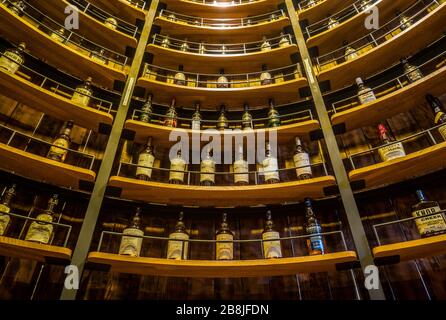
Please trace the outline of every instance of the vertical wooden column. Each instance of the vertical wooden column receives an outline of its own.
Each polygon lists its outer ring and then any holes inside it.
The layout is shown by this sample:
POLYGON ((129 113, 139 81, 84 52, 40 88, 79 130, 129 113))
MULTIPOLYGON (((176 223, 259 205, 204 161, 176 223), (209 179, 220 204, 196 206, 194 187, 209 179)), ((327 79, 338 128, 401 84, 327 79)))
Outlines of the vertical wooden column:
MULTIPOLYGON (((159 0, 152 0, 146 16, 145 21, 126 83, 123 92, 118 109, 107 144, 104 155, 91 196, 75 249, 72 256, 71 265, 77 266, 79 270, 79 277, 81 278, 90 247, 93 235, 102 204, 114 161, 118 150, 120 139, 127 116, 129 106, 143 58, 154 20, 159 3, 159 0)), ((76 300, 77 290, 64 288, 60 298, 62 300, 76 300)))
MULTIPOLYGON (((359 212, 349 180, 347 173, 344 166, 334 132, 326 108, 316 75, 315 75, 311 59, 299 21, 298 15, 292 0, 285 0, 288 13, 296 39, 299 51, 309 84, 315 106, 321 126, 329 155, 340 192, 341 197, 345 210, 354 241, 360 262, 363 269, 367 266, 374 265, 374 262, 372 254, 360 216, 359 212)), ((379 289, 374 289, 368 290, 371 300, 384 300, 385 296, 380 282, 379 289)))

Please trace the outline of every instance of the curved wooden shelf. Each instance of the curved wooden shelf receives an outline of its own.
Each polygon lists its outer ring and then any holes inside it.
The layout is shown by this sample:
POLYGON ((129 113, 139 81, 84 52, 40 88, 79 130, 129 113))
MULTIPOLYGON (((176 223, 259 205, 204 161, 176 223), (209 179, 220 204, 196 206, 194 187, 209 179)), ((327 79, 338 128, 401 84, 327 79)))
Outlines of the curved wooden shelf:
POLYGON ((356 76, 360 74, 362 78, 366 78, 372 75, 378 71, 384 69, 404 56, 411 56, 437 39, 443 34, 444 22, 446 11, 446 4, 445 2, 427 15, 418 21, 408 30, 400 33, 381 45, 370 50, 356 58, 322 71, 318 75, 319 82, 330 81, 330 85, 332 90, 352 84, 356 76))
MULTIPOLYGON (((137 43, 136 39, 120 31, 109 28, 104 24, 90 16, 83 11, 79 9, 80 25, 82 26, 79 30, 87 39, 94 39, 95 42, 107 48, 118 52, 122 54, 126 53, 126 47, 131 47, 136 48, 137 43)), ((48 0, 44 1, 38 0, 27 0, 34 7, 38 9, 61 22, 65 21, 67 15, 64 13, 65 7, 71 4, 65 0, 48 0)))
POLYGON ((63 121, 75 120, 76 124, 82 127, 98 131, 100 125, 103 124, 111 125, 113 121, 113 117, 111 114, 88 107, 73 103, 71 100, 49 91, 14 74, 11 74, 0 69, 0 91, 3 95, 43 112, 63 121))
POLYGON ((298 10, 299 20, 307 20, 312 23, 319 21, 327 17, 327 15, 335 13, 341 9, 339 8, 345 8, 357 0, 324 0, 311 7, 302 10, 298 10))
POLYGON ((121 188, 122 192, 121 197, 126 199, 174 205, 207 206, 228 206, 228 204, 240 206, 252 206, 262 204, 283 204, 297 201, 306 197, 315 198, 320 198, 324 196, 324 188, 336 185, 335 177, 327 176, 305 180, 279 183, 275 184, 254 185, 246 186, 222 186, 208 187, 181 185, 174 185, 166 183, 141 181, 134 179, 117 176, 111 176, 109 183, 110 186, 121 188))
POLYGON ((153 44, 149 44, 147 48, 148 52, 154 55, 153 64, 161 66, 165 68, 176 69, 178 66, 178 61, 180 61, 189 68, 203 73, 218 73, 222 68, 229 73, 244 72, 248 73, 258 71, 260 65, 267 64, 270 69, 280 68, 285 64, 292 64, 291 55, 298 52, 297 45, 293 44, 285 47, 278 48, 274 48, 269 51, 260 51, 244 54, 201 54, 190 52, 185 52, 163 47, 153 44))
POLYGON ((60 186, 69 187, 79 189, 79 181, 87 181, 92 182, 96 179, 96 173, 90 170, 59 162, 52 160, 33 154, 24 151, 4 144, 0 144, 0 169, 7 170, 31 179, 42 181, 60 186))
POLYGON ((13 42, 18 43, 26 40, 27 49, 35 55, 46 60, 50 63, 57 67, 81 78, 85 79, 89 77, 93 77, 93 82, 113 89, 114 80, 125 81, 126 77, 125 72, 112 67, 108 65, 104 65, 96 62, 89 57, 64 44, 52 40, 49 35, 43 32, 27 21, 10 12, 4 5, 0 5, 0 24, 1 34, 13 42), (71 62, 76 60, 76 64, 71 62), (11 28, 12 25, 16 27, 11 28))
POLYGON ((334 271, 341 269, 345 269, 347 264, 353 265, 358 259, 354 251, 341 252, 315 256, 296 257, 290 258, 228 261, 196 260, 172 260, 155 258, 139 257, 131 257, 114 254, 98 252, 91 252, 88 256, 88 262, 99 264, 109 265, 113 272, 145 275, 175 277, 208 278, 228 278, 261 277, 293 275, 300 273, 312 273, 334 271))
POLYGON ((213 110, 222 104, 226 104, 231 111, 231 106, 238 106, 239 109, 246 102, 253 106, 264 105, 269 98, 274 97, 277 104, 285 104, 295 102, 299 97, 299 90, 307 85, 307 78, 300 78, 262 86, 256 86, 240 88, 230 88, 226 89, 183 86, 153 80, 146 77, 141 77, 137 82, 137 86, 143 87, 156 96, 158 103, 170 103, 171 99, 175 97, 178 105, 194 105, 195 102, 200 102, 203 108, 209 108, 213 110))
POLYGON ((234 43, 239 42, 243 42, 256 41, 260 40, 262 35, 267 36, 267 39, 279 35, 283 28, 290 24, 289 17, 281 17, 272 21, 249 25, 250 26, 230 27, 213 27, 199 26, 179 21, 173 21, 163 16, 159 16, 155 18, 154 23, 161 27, 162 34, 167 34, 173 37, 181 39, 187 38, 191 41, 200 41, 211 43, 215 43, 217 38, 219 43, 222 41, 234 43))
POLYGON ((69 262, 71 259, 72 251, 65 247, 54 246, 52 245, 41 244, 23 240, 1 236, 0 237, 0 255, 8 257, 20 258, 42 262, 48 262, 56 260, 69 262))
POLYGON ((390 263, 394 263, 432 257, 446 254, 446 235, 440 235, 427 238, 413 240, 392 244, 384 245, 373 248, 373 253, 375 262, 377 265, 381 265, 390 263))
MULTIPOLYGON (((142 143, 146 141, 148 136, 152 136, 155 140, 157 144, 168 146, 172 144, 169 140, 169 136, 173 131, 186 133, 190 137, 192 137, 193 131, 189 129, 173 128, 168 127, 151 123, 146 123, 135 120, 127 120, 125 124, 125 129, 135 132, 135 141, 142 143)), ((281 126, 274 128, 256 129, 253 131, 257 133, 264 132, 277 131, 278 144, 286 144, 296 136, 308 136, 310 132, 321 128, 318 120, 310 120, 281 126)), ((233 136, 234 134, 222 132, 221 131, 222 138, 222 142, 224 141, 223 136, 233 136)), ((245 133, 241 132, 237 134, 243 135, 245 133)))
POLYGON ((102 8, 106 11, 113 14, 115 16, 121 18, 130 22, 136 24, 138 20, 143 21, 145 20, 145 16, 146 12, 140 8, 130 5, 127 1, 123 0, 89 0, 89 1, 102 8))
POLYGON ((344 124, 347 131, 362 127, 370 124, 376 122, 381 119, 386 119, 405 111, 425 103, 425 94, 428 92, 434 95, 439 95, 444 93, 444 83, 446 83, 446 66, 445 66, 426 76, 422 79, 418 81, 389 94, 379 98, 373 102, 336 113, 332 117, 332 125, 344 124), (366 118, 363 114, 367 114, 366 118))
POLYGON ((364 181, 366 188, 370 188, 393 184, 432 172, 439 170, 446 167, 446 142, 441 143, 410 154, 404 157, 385 162, 380 163, 354 170, 349 173, 350 180, 353 182, 360 181, 364 181))
MULTIPOLYGON (((327 53, 339 47, 344 40, 351 42, 370 32, 365 26, 364 21, 367 16, 366 12, 362 12, 341 23, 336 27, 326 30, 307 39, 307 44, 308 48, 314 47, 318 46, 319 50, 318 51, 320 55, 327 53)), ((374 5, 378 8, 379 12, 380 21, 387 21, 393 16, 398 9, 404 9, 403 6, 407 5, 407 0, 391 0, 393 1, 378 0, 374 5)))
POLYGON ((222 1, 218 4, 201 3, 189 0, 164 0, 163 2, 167 4, 167 10, 185 14, 192 11, 197 16, 209 18, 224 18, 228 17, 235 18, 240 18, 252 15, 259 15, 267 12, 271 12, 278 9, 278 5, 284 0, 256 0, 252 2, 247 2, 240 4, 232 4, 229 2, 225 3, 222 1))

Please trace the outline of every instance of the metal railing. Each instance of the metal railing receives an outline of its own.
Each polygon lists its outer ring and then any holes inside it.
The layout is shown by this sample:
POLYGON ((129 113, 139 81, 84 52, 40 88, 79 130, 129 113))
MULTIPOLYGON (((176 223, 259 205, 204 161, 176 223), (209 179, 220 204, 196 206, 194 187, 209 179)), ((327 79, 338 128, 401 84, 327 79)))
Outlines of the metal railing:
POLYGON ((210 55, 228 55, 245 54, 278 48, 293 44, 293 37, 289 34, 268 39, 266 39, 267 44, 265 46, 265 41, 260 41, 243 43, 227 44, 223 43, 221 44, 197 42, 182 40, 159 34, 155 34, 153 37, 152 43, 158 46, 176 50, 179 51, 189 52, 197 54, 210 55), (288 44, 282 44, 284 39, 288 40, 288 44))
POLYGON ((123 0, 121 1, 126 2, 131 5, 139 9, 144 10, 146 8, 147 4, 145 0, 123 0))
POLYGON ((258 0, 234 0, 230 1, 218 0, 185 0, 187 1, 202 4, 211 5, 217 7, 225 7, 234 6, 242 4, 253 3, 260 1, 258 0))
POLYGON ((303 0, 305 1, 301 1, 296 5, 298 6, 298 10, 301 11, 308 9, 315 6, 320 3, 326 1, 332 1, 330 0, 303 0))

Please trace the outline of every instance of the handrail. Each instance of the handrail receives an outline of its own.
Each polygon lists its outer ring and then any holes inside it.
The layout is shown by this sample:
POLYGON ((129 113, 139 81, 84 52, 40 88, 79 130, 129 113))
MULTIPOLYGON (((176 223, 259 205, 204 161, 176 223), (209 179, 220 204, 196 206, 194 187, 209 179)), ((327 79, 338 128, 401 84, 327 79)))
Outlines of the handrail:
POLYGON ((239 5, 244 4, 259 2, 259 0, 233 0, 230 2, 222 2, 214 0, 187 0, 185 1, 201 4, 210 5, 216 7, 230 7, 239 5))
POLYGON ((147 4, 145 0, 122 0, 130 4, 139 9, 144 10, 146 8, 147 4))
POLYGON ((329 0, 303 0, 305 1, 301 1, 297 4, 298 6, 298 10, 301 11, 306 10, 312 7, 314 7, 319 4, 326 1, 331 1, 329 0))

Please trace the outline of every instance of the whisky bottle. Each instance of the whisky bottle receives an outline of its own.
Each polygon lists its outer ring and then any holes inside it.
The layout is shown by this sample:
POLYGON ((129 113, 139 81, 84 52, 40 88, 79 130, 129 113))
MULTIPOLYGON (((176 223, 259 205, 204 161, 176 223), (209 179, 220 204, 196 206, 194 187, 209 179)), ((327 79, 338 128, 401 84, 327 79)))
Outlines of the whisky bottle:
POLYGON ((176 73, 174 77, 174 84, 181 86, 187 85, 186 84, 186 77, 184 73, 183 74, 184 69, 183 65, 179 65, 179 72, 176 73))
POLYGON ((200 103, 197 102, 195 105, 195 111, 192 117, 191 125, 191 129, 194 130, 198 130, 198 132, 201 128, 201 124, 202 118, 200 112, 200 103))
POLYGON ((167 17, 169 21, 170 20, 173 21, 177 21, 176 15, 174 13, 170 13, 167 17))
POLYGON ((416 192, 419 203, 412 207, 412 216, 418 218, 415 222, 419 233, 422 238, 441 234, 446 232, 446 224, 444 216, 440 213, 435 215, 434 213, 442 211, 438 202, 434 201, 428 201, 425 196, 423 190, 417 190, 416 192), (433 215, 427 217, 422 217, 433 213, 433 215))
POLYGON ((161 43, 161 47, 168 48, 170 47, 170 42, 169 35, 166 35, 163 39, 161 43))
POLYGON ((263 244, 263 248, 264 258, 270 259, 271 258, 282 258, 282 253, 280 240, 280 236, 279 232, 274 229, 274 224, 272 218, 271 211, 268 211, 266 215, 266 220, 264 229, 262 234, 263 244))
POLYGON ((219 117, 217 121, 217 125, 216 126, 218 130, 224 130, 228 129, 229 126, 227 117, 226 116, 226 108, 223 104, 220 109, 220 113, 219 117))
POLYGON ((64 29, 63 27, 58 30, 51 32, 50 37, 52 39, 56 41, 57 42, 64 43, 65 39, 64 35, 65 33, 65 27, 64 29))
POLYGON ((155 160, 155 158, 153 152, 152 137, 148 137, 145 147, 141 152, 139 155, 138 162, 138 166, 136 171, 136 175, 137 179, 147 181, 151 180, 152 173, 155 160))
POLYGON ((249 111, 249 106, 246 102, 244 105, 244 112, 242 116, 242 130, 248 130, 253 129, 253 120, 252 116, 249 111))
POLYGON ((401 142, 395 143, 391 143, 395 140, 388 133, 387 128, 382 124, 378 124, 378 130, 379 134, 382 145, 382 147, 378 149, 378 152, 382 161, 384 162, 399 158, 406 156, 404 148, 401 142))
POLYGON ((438 129, 438 130, 445 141, 446 139, 446 113, 442 110, 444 110, 443 106, 440 100, 430 94, 429 94, 425 96, 435 116, 435 118, 434 122, 436 126, 443 124, 445 124, 438 129))
POLYGON ((232 241, 234 240, 234 236, 233 232, 229 228, 227 220, 227 214, 223 213, 222 217, 222 221, 219 229, 216 233, 216 241, 231 241, 229 242, 216 242, 216 260, 233 260, 234 256, 234 245, 232 241))
POLYGON ((248 185, 249 183, 249 169, 248 162, 244 159, 244 155, 243 144, 239 144, 236 159, 234 162, 234 168, 233 166, 234 174, 234 184, 238 186, 248 185))
POLYGON ((290 41, 288 37, 284 34, 286 33, 281 32, 280 37, 281 37, 279 41, 279 47, 285 47, 290 45, 290 41))
POLYGON ((277 127, 281 125, 281 121, 279 113, 275 108, 275 106, 274 99, 269 99, 269 103, 268 120, 268 127, 277 127))
POLYGON ((408 80, 412 83, 417 81, 423 78, 423 76, 421 72, 418 67, 415 66, 408 63, 407 59, 404 58, 400 60, 400 61, 403 66, 404 70, 404 72, 408 80))
POLYGON ((18 16, 22 16, 24 13, 24 11, 27 7, 27 5, 25 1, 19 0, 14 0, 10 3, 9 3, 7 7, 14 13, 18 15, 18 16))
POLYGON ((11 220, 10 216, 7 214, 11 211, 10 205, 11 199, 15 196, 15 192, 17 185, 13 184, 10 188, 6 190, 1 201, 0 206, 0 236, 1 236, 5 235, 11 220))
POLYGON ((53 143, 48 153, 47 158, 60 162, 64 162, 66 158, 70 144, 71 140, 70 135, 74 124, 71 120, 66 122, 61 130, 59 135, 57 139, 53 143))
POLYGON ((322 232, 322 228, 315 216, 312 206, 312 200, 308 198, 306 200, 305 198, 306 216, 305 231, 307 235, 311 235, 307 240, 307 248, 310 255, 316 255, 325 254, 325 244, 323 238, 320 234, 322 232))
POLYGON ((177 260, 187 260, 189 243, 186 241, 175 241, 178 240, 189 240, 189 234, 187 233, 185 225, 183 221, 184 216, 183 212, 180 212, 178 220, 176 224, 175 231, 169 235, 168 247, 167 252, 167 258, 177 260), (169 240, 173 238, 175 240, 169 240))
POLYGON ((260 46, 261 51, 267 51, 271 50, 271 45, 267 39, 266 36, 263 36, 261 47, 260 46))
POLYGON ((199 54, 205 54, 207 49, 206 48, 204 44, 202 43, 200 43, 199 48, 199 54))
POLYGON ((47 222, 53 222, 54 212, 55 208, 58 204, 58 195, 54 194, 48 202, 47 209, 36 217, 37 221, 32 222, 25 237, 25 240, 39 243, 44 244, 48 244, 50 239, 53 232, 53 225, 47 222))
POLYGON ((294 164, 296 168, 296 172, 298 179, 303 180, 312 178, 312 171, 310 159, 309 155, 304 149, 302 145, 301 141, 299 137, 295 137, 295 145, 296 145, 294 154, 293 158, 294 164))
POLYGON ((328 29, 332 29, 338 26, 339 25, 339 21, 334 17, 329 14, 328 17, 329 18, 328 21, 327 25, 328 29))
POLYGON ((371 0, 361 0, 361 1, 357 6, 359 11, 367 11, 371 6, 371 0))
POLYGON ((200 166, 200 185, 205 186, 211 186, 215 185, 215 175, 216 165, 214 160, 212 156, 211 155, 211 151, 209 147, 208 147, 206 151, 206 155, 204 159, 202 159, 200 166))
POLYGON ((360 56, 359 55, 358 52, 352 47, 347 43, 349 42, 344 41, 343 45, 345 46, 345 50, 344 57, 346 61, 349 61, 355 59, 360 56))
POLYGON ((177 113, 175 108, 176 100, 177 99, 173 98, 170 106, 166 113, 164 122, 164 126, 171 127, 177 127, 177 113))
POLYGON ((184 52, 188 52, 189 50, 188 39, 186 38, 183 42, 180 47, 180 51, 184 52))
POLYGON ((271 74, 267 71, 267 67, 266 64, 263 64, 262 67, 262 71, 263 71, 260 75, 260 81, 261 85, 269 85, 273 82, 271 74))
POLYGON ((145 104, 142 106, 140 115, 139 116, 139 121, 146 123, 150 122, 153 111, 152 103, 153 95, 149 93, 147 95, 145 104))
POLYGON ((14 74, 19 70, 20 66, 21 65, 25 62, 24 53, 24 52, 26 48, 26 44, 22 41, 18 46, 17 48, 11 48, 6 50, 2 56, 0 56, 0 68, 1 68, 12 74, 14 74))
POLYGON ((270 142, 266 142, 266 153, 265 158, 262 163, 264 178, 266 183, 271 184, 280 182, 278 167, 278 162, 277 158, 273 157, 271 154, 271 146, 270 142))
POLYGON ((126 255, 134 257, 140 256, 144 233, 142 226, 142 220, 141 213, 142 211, 140 207, 138 207, 132 219, 130 224, 123 230, 123 237, 122 235, 119 251, 119 255, 126 255))
POLYGON ((91 87, 92 78, 88 77, 83 84, 78 85, 75 90, 71 99, 72 102, 85 106, 88 106, 91 98, 93 94, 91 87))
POLYGON ((365 86, 363 81, 360 77, 356 78, 356 83, 358 87, 358 98, 361 104, 366 104, 376 100, 376 97, 374 93, 370 88, 365 86))
POLYGON ((113 30, 116 30, 118 27, 118 22, 115 18, 111 17, 110 17, 106 19, 104 23, 107 27, 113 30))
POLYGON ((396 13, 396 17, 399 17, 400 27, 401 30, 403 31, 409 28, 412 24, 412 19, 409 18, 405 15, 400 12, 402 11, 397 11, 396 13))
POLYGON ((105 49, 101 48, 100 51, 93 51, 90 56, 92 60, 102 64, 108 64, 108 60, 105 56, 105 49))
POLYGON ((317 0, 310 0, 309 2, 308 0, 307 7, 308 8, 315 6, 317 4, 317 0))
POLYGON ((217 88, 229 88, 229 82, 227 78, 224 74, 224 69, 221 69, 220 71, 220 75, 217 80, 217 88))
POLYGON ((182 152, 180 148, 177 152, 177 157, 171 160, 169 176, 169 183, 174 184, 183 184, 184 182, 184 178, 186 167, 186 162, 182 157, 182 152))

